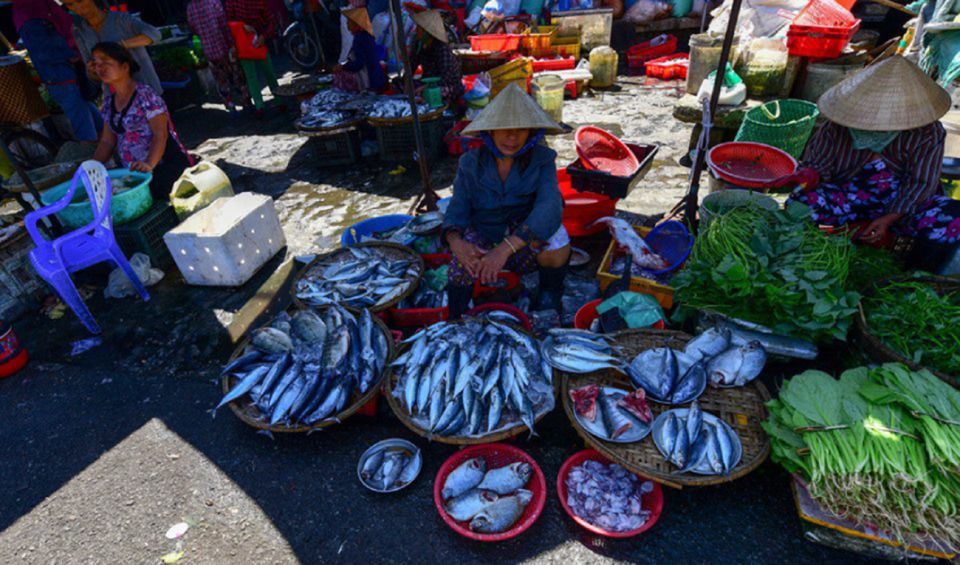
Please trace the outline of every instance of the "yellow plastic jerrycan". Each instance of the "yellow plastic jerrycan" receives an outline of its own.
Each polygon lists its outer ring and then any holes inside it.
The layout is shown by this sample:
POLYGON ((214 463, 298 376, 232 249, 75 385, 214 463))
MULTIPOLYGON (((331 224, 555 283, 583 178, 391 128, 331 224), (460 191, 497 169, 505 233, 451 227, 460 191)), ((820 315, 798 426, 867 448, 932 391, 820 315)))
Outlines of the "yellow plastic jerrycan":
POLYGON ((221 196, 234 196, 231 182, 225 173, 213 163, 203 162, 186 169, 174 184, 170 196, 170 200, 178 217, 183 220, 197 211, 204 208, 221 196))

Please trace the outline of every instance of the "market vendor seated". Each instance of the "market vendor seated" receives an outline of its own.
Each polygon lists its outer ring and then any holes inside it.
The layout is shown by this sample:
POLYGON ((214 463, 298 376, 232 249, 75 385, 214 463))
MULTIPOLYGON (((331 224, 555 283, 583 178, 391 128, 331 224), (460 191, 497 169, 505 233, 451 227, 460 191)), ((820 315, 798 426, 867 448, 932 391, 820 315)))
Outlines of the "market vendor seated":
POLYGON ((387 83, 387 77, 381 65, 381 50, 377 45, 373 36, 373 27, 366 8, 345 9, 342 13, 347 20, 347 28, 353 35, 353 41, 348 60, 345 64, 334 66, 334 86, 343 90, 357 92, 368 90, 376 92, 383 91, 387 83))
POLYGON ((829 121, 816 132, 808 144, 801 167, 796 174, 778 181, 781 186, 799 185, 789 199, 806 204, 813 210, 813 220, 822 225, 839 226, 860 221, 865 225, 858 238, 867 243, 881 242, 895 226, 897 232, 913 237, 931 253, 947 253, 960 237, 960 202, 944 196, 940 179, 946 132, 938 120, 951 108, 950 96, 914 64, 899 56, 894 56, 851 76, 825 93, 819 100, 820 111, 829 121))
POLYGON ((556 153, 540 143, 545 134, 562 132, 561 128, 518 86, 511 84, 499 94, 465 130, 465 134, 480 134, 485 146, 468 152, 461 157, 453 187, 453 195, 445 214, 444 235, 454 256, 449 271, 448 296, 450 319, 458 319, 468 306, 475 282, 493 283, 502 269, 523 274, 539 267, 540 287, 532 310, 560 309, 564 280, 570 255, 570 239, 561 224, 563 205, 556 174, 556 153))
POLYGON ((436 77, 440 79, 439 85, 444 102, 449 106, 455 105, 464 93, 460 60, 454 54, 449 44, 449 37, 440 12, 437 9, 411 13, 411 18, 417 25, 415 40, 412 46, 410 62, 412 70, 422 65, 423 77, 436 77))
POLYGON ((166 105, 160 95, 146 84, 137 82, 133 77, 140 68, 129 50, 117 43, 105 42, 94 46, 91 51, 93 67, 98 77, 110 90, 104 97, 101 111, 104 123, 101 137, 93 158, 105 164, 117 153, 123 166, 137 172, 152 173, 150 188, 154 199, 168 199, 173 184, 191 163, 187 153, 174 132, 166 105))

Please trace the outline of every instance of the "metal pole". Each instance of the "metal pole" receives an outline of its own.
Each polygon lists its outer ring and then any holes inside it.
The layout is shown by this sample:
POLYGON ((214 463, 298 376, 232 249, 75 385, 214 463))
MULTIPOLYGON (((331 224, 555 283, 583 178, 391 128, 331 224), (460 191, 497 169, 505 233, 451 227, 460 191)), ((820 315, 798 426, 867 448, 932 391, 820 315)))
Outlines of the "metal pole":
POLYGON ((699 191, 701 174, 704 166, 707 148, 709 144, 709 133, 715 113, 723 83, 723 79, 738 21, 742 0, 733 0, 725 33, 716 75, 708 108, 705 109, 704 115, 710 123, 704 123, 705 132, 697 146, 697 152, 691 173, 690 186, 686 197, 685 216, 693 232, 697 232, 698 224, 697 216, 699 204, 698 195, 699 191))
POLYGON ((423 138, 418 110, 415 98, 413 83, 413 72, 406 49, 406 42, 403 29, 401 8, 399 0, 390 0, 390 7, 394 29, 393 34, 397 41, 398 47, 398 55, 403 65, 404 90, 410 106, 413 121, 416 150, 423 187, 423 193, 414 204, 413 208, 422 208, 426 211, 432 211, 437 209, 436 203, 438 199, 430 183, 430 175, 424 149, 423 138))

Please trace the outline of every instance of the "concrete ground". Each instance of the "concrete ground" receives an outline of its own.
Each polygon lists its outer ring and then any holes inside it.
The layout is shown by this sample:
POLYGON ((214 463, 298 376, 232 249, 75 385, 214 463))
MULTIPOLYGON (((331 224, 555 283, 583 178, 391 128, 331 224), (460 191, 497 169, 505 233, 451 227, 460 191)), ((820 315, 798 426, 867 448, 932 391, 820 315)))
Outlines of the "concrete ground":
MULTIPOLYGON (((181 563, 478 562, 763 562, 846 563, 858 561, 855 555, 823 548, 805 540, 784 472, 768 461, 749 476, 724 486, 666 491, 663 515, 652 529, 635 539, 616 541, 589 536, 565 515, 555 495, 555 479, 563 460, 584 447, 559 409, 540 422, 538 439, 516 441, 540 463, 550 488, 545 510, 535 525, 518 539, 496 544, 480 544, 460 538, 443 524, 432 502, 433 476, 455 447, 429 443, 406 430, 382 401, 376 418, 358 416, 332 429, 310 435, 266 437, 247 427, 225 409, 214 418, 210 412, 221 396, 216 372, 232 348, 230 329, 248 323, 247 301, 268 303, 279 286, 269 275, 285 266, 278 256, 243 288, 227 289, 187 287, 174 269, 151 291, 152 301, 102 299, 103 273, 92 272, 83 281, 100 286, 88 303, 105 329, 101 344, 72 357, 72 344, 89 337, 70 313, 55 321, 34 312, 14 325, 33 358, 24 371, 0 382, 0 476, 0 559, 5 563, 156 563, 166 554, 183 552, 181 563), (368 446, 389 436, 410 439, 424 450, 424 471, 410 488, 391 495, 372 494, 356 478, 357 459, 368 446), (179 542, 163 537, 169 526, 184 520, 192 527, 179 542)), ((292 130, 290 115, 274 109, 263 122, 235 119, 214 105, 177 112, 174 118, 189 147, 228 171, 237 190, 253 190, 275 196, 288 240, 286 256, 334 248, 344 227, 364 217, 406 210, 418 190, 416 175, 389 175, 387 166, 322 169, 311 157, 309 145, 292 130)), ((566 121, 573 124, 599 123, 630 139, 663 144, 656 168, 620 207, 645 214, 663 213, 684 193, 686 170, 677 165, 690 131, 669 117, 676 89, 641 88, 638 79, 627 79, 624 90, 567 104, 566 121)), ((449 187, 456 163, 449 159, 431 169, 437 187, 449 187)), ((564 159, 572 160, 573 143, 568 138, 551 141, 564 159)), ((792 374, 793 366, 774 371, 792 374)))

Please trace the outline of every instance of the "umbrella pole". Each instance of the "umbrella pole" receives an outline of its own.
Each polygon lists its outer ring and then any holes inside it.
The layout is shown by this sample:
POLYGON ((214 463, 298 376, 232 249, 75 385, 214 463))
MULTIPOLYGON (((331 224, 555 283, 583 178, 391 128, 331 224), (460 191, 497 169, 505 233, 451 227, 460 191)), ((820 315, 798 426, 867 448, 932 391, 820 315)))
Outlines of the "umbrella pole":
POLYGON ((689 190, 685 198, 685 216, 692 231, 696 234, 698 227, 698 221, 697 216, 699 204, 699 192, 701 175, 704 165, 709 142, 709 132, 713 124, 713 117, 715 113, 723 83, 723 79, 738 21, 742 0, 733 0, 725 33, 716 76, 708 106, 704 111, 703 134, 698 142, 695 160, 691 170, 689 190))
POLYGON ((429 171, 424 148, 423 137, 418 109, 415 98, 413 83, 413 71, 406 48, 406 42, 403 29, 400 0, 390 0, 389 4, 392 16, 393 32, 398 47, 397 54, 403 65, 403 72, 404 88, 411 110, 413 122, 416 151, 423 187, 423 192, 416 200, 411 208, 432 211, 437 209, 436 203, 438 199, 431 185, 429 171))

